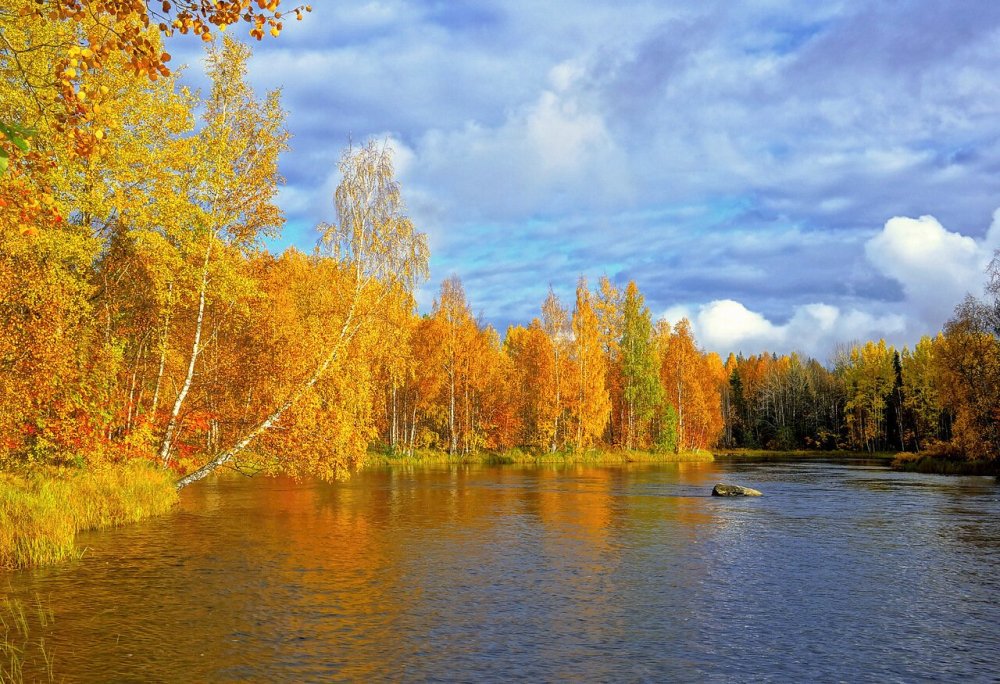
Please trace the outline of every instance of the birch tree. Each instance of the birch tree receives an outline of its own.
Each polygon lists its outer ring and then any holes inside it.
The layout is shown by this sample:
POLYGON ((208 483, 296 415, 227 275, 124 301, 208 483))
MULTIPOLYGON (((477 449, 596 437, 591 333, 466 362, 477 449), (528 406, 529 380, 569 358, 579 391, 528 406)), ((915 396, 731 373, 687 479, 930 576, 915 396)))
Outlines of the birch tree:
POLYGON ((426 278, 428 267, 428 252, 426 236, 416 231, 412 222, 406 215, 400 187, 394 176, 391 147, 372 141, 357 149, 348 148, 338 166, 343 177, 334 194, 337 223, 322 225, 321 248, 328 257, 338 262, 350 275, 350 287, 342 294, 347 300, 346 310, 341 320, 334 324, 335 333, 311 373, 290 389, 282 401, 231 446, 217 454, 203 466, 177 481, 178 489, 200 480, 244 451, 262 434, 278 425, 283 415, 306 395, 335 363, 339 362, 348 346, 362 327, 369 323, 394 287, 411 292, 417 283, 426 278))
POLYGON ((611 402, 606 385, 606 365, 603 357, 599 334, 599 321, 593 306, 592 296, 588 288, 586 279, 581 277, 576 289, 576 304, 572 315, 573 347, 576 363, 576 400, 574 409, 576 421, 576 449, 584 449, 596 443, 602 436, 610 414, 611 402))
POLYGON ((228 38, 220 49, 209 52, 208 74, 212 79, 211 95, 205 104, 204 126, 198 138, 197 163, 188 189, 193 205, 201 210, 191 218, 195 225, 189 227, 187 242, 197 273, 197 301, 193 337, 184 376, 169 413, 158 453, 161 464, 168 465, 180 423, 181 410, 192 387, 199 358, 204 348, 202 340, 210 288, 226 276, 225 271, 215 268, 219 251, 228 247, 249 248, 254 246, 262 235, 275 234, 283 220, 274 200, 281 179, 277 166, 279 154, 287 148, 288 135, 283 126, 284 118, 277 91, 271 92, 263 102, 256 98, 246 81, 249 48, 228 38))
MULTIPOLYGON (((543 327, 551 343, 553 358, 553 374, 551 378, 554 404, 552 408, 552 413, 554 418, 549 443, 549 450, 554 453, 560 446, 560 430, 562 426, 565 406, 564 389, 564 373, 570 344, 570 322, 568 313, 551 288, 542 306, 542 321, 543 327)), ((564 435, 562 441, 566 441, 564 435)))

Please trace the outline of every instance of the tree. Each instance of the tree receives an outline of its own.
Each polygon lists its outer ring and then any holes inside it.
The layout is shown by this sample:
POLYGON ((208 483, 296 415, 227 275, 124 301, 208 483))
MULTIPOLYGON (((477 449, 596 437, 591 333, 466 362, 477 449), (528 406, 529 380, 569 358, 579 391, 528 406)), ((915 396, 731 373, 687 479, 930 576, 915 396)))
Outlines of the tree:
POLYGON ((622 427, 625 423, 626 408, 623 399, 623 381, 621 370, 619 345, 623 331, 623 298, 622 293, 605 275, 599 281, 598 292, 595 303, 595 311, 597 315, 600 345, 604 355, 606 385, 611 403, 611 407, 607 429, 608 443, 624 445, 625 432, 622 427))
POLYGON ((572 317, 573 345, 577 375, 577 394, 574 410, 576 426, 576 449, 585 449, 596 443, 603 434, 609 418, 611 403, 606 384, 606 367, 600 341, 599 321, 592 303, 592 297, 585 278, 581 277, 577 283, 576 302, 572 317))
POLYGON ((619 346, 621 357, 621 368, 624 385, 623 397, 626 410, 625 435, 624 445, 629 449, 643 446, 646 440, 648 423, 661 403, 663 391, 659 381, 653 344, 651 316, 635 283, 630 281, 626 289, 623 305, 622 328, 623 332, 619 346))
POLYGON ((551 340, 544 330, 539 319, 535 318, 528 327, 512 326, 508 329, 504 344, 505 353, 511 361, 513 378, 511 390, 519 422, 518 444, 543 449, 549 448, 554 420, 552 410, 555 405, 552 381, 554 357, 551 340))
MULTIPOLYGON (((550 343, 553 357, 551 381, 553 390, 552 394, 554 403, 551 410, 553 421, 549 444, 549 450, 554 453, 560 445, 560 428, 565 410, 563 386, 570 345, 570 322, 568 313, 559 301, 551 287, 542 307, 542 324, 550 343)), ((565 442, 564 435, 561 441, 565 442)))
MULTIPOLYGON (((64 360, 70 364, 48 378, 12 369, 32 390, 13 401, 25 406, 25 397, 37 397, 44 405, 32 410, 9 435, 33 434, 30 440, 6 441, 22 455, 46 453, 88 461, 120 456, 138 445, 128 444, 133 429, 147 419, 137 416, 152 393, 142 396, 149 358, 159 351, 151 324, 162 319, 169 279, 159 277, 175 266, 176 246, 163 239, 163 225, 185 214, 183 194, 175 193, 175 184, 190 165, 191 98, 176 91, 172 78, 153 83, 126 74, 115 60, 93 82, 101 96, 100 125, 108 131, 129 133, 117 136, 115 154, 86 160, 75 154, 73 139, 57 135, 50 122, 40 120, 31 151, 15 160, 0 181, 0 260, 10 267, 12 293, 2 301, 35 321, 21 331, 41 331, 40 323, 56 325, 56 332, 43 333, 44 353, 25 340, 14 347, 43 358, 73 350, 64 360), (48 382, 58 383, 59 392, 45 390, 48 382), (71 346, 60 344, 59 339, 74 340, 71 346)), ((4 32, 0 43, 26 49, 18 63, 32 73, 43 67, 47 49, 27 50, 34 42, 44 47, 60 39, 67 29, 60 22, 47 22, 30 32, 20 29, 4 32)), ((21 89, 6 70, 15 67, 0 53, 0 120, 15 112, 29 111, 37 94, 21 89)), ((18 329, 12 321, 3 338, 18 329)))
POLYGON ((509 383, 510 375, 509 360, 503 352, 499 336, 491 326, 476 324, 469 332, 467 353, 463 355, 461 422, 462 449, 464 453, 473 453, 483 447, 496 449, 507 445, 511 436, 510 396, 509 383))
MULTIPOLYGON (((427 252, 426 235, 416 232, 405 211, 398 182, 394 179, 390 147, 372 141, 357 150, 349 148, 342 157, 339 167, 343 178, 334 194, 338 223, 324 226, 322 244, 327 253, 349 274, 349 288, 344 294, 347 305, 346 312, 333 328, 333 334, 312 373, 287 391, 287 397, 234 444, 216 455, 202 467, 177 482, 179 488, 203 478, 241 453, 259 436, 278 424, 284 414, 307 395, 333 364, 341 361, 347 347, 378 310, 392 289, 399 288, 409 291, 427 274, 427 252)), ((355 441, 353 456, 357 457, 362 442, 355 441)), ((330 472, 330 464, 323 464, 321 474, 330 472)), ((297 469, 300 474, 309 470, 297 469)))
POLYGON ((435 301, 432 316, 439 321, 443 334, 443 357, 444 369, 447 377, 448 433, 449 454, 455 454, 457 450, 460 430, 456 405, 458 389, 461 381, 460 375, 464 364, 464 357, 470 352, 468 343, 471 337, 470 333, 475 326, 460 279, 455 275, 442 282, 439 298, 435 301))
POLYGON ((904 430, 904 438, 909 435, 915 451, 920 451, 941 437, 942 408, 940 399, 934 358, 936 349, 943 339, 939 335, 936 339, 924 335, 911 351, 905 347, 902 354, 903 409, 908 418, 909 431, 904 430))
POLYGON ((416 365, 419 360, 413 354, 412 338, 417 322, 415 315, 415 300, 406 293, 400 292, 387 299, 377 337, 385 341, 371 349, 377 365, 376 370, 379 386, 384 388, 384 400, 376 410, 383 415, 382 433, 390 450, 397 452, 406 441, 408 408, 409 394, 406 389, 412 384, 416 365))
POLYGON ((446 334, 441 318, 432 316, 423 316, 416 324, 412 339, 413 355, 416 360, 412 384, 409 392, 410 422, 408 441, 411 455, 418 443, 422 446, 430 446, 441 433, 433 429, 442 424, 447 426, 448 410, 438 401, 444 390, 448 386, 446 353, 444 341, 446 334))
POLYGON ((934 361, 939 379, 940 397, 944 406, 955 413, 954 440, 959 451, 971 460, 994 460, 1000 450, 1000 404, 997 399, 1000 395, 1000 326, 997 319, 998 308, 995 302, 980 301, 970 295, 957 307, 953 316, 945 325, 944 334, 934 348, 934 361))
POLYGON ((186 371, 168 418, 159 449, 159 458, 164 465, 169 463, 183 405, 192 385, 198 360, 203 350, 202 336, 211 280, 225 278, 227 274, 214 266, 225 263, 212 257, 221 248, 248 248, 254 246, 262 234, 276 231, 283 221, 274 199, 280 179, 277 166, 279 154, 286 149, 288 136, 283 127, 284 117, 276 91, 269 94, 264 102, 257 101, 246 82, 247 61, 251 53, 246 46, 226 38, 221 50, 209 51, 208 72, 213 82, 211 95, 205 105, 204 127, 198 138, 197 165, 189 195, 193 205, 200 208, 192 234, 184 237, 197 257, 198 279, 198 309, 186 371))
POLYGON ((852 441, 856 446, 872 451, 887 447, 886 415, 895 381, 895 374, 892 363, 894 352, 882 339, 877 343, 869 341, 862 346, 854 345, 850 350, 846 363, 842 362, 839 371, 844 378, 847 389, 847 400, 845 406, 848 427, 852 441))
POLYGON ((657 440, 663 448, 672 445, 675 452, 707 447, 713 444, 723 429, 722 399, 721 388, 726 385, 726 373, 720 358, 716 354, 704 355, 697 348, 687 319, 682 319, 672 329, 666 321, 659 323, 656 330, 656 346, 659 357, 659 375, 664 391, 664 407, 660 430, 664 434, 657 440))
MULTIPOLYGON (((283 19, 292 15, 299 19, 312 8, 303 4, 281 12, 279 0, 110 0, 3 0, 0 4, 0 66, 7 61, 18 64, 12 78, 22 90, 33 94, 31 109, 18 114, 34 119, 48 119, 60 134, 73 139, 77 153, 86 157, 101 149, 105 142, 104 130, 90 123, 98 116, 106 94, 94 84, 108 67, 123 59, 133 74, 154 81, 169 75, 170 54, 162 49, 161 39, 178 33, 197 35, 206 42, 213 40, 213 27, 222 31, 233 24, 248 23, 251 36, 260 41, 266 32, 278 37, 283 27, 283 19), (57 36, 27 43, 5 38, 20 31, 37 34, 54 26, 61 27, 57 36), (39 53, 44 59, 28 67, 39 53)), ((24 119, 14 120, 3 114, 0 124, 0 158, 6 160, 12 148, 27 152, 24 138, 30 136, 32 124, 24 119)))

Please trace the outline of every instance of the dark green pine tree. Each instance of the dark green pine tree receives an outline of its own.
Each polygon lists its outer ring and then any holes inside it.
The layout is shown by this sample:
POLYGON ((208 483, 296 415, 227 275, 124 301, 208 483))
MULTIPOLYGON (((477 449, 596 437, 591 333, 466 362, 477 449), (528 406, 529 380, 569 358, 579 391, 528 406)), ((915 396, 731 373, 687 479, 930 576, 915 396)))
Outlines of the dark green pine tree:
POLYGON ((904 385, 902 377, 902 370, 901 359, 898 351, 894 351, 893 360, 894 383, 891 391, 885 402, 886 422, 886 434, 887 448, 894 449, 898 447, 901 451, 905 451, 904 396, 904 385))

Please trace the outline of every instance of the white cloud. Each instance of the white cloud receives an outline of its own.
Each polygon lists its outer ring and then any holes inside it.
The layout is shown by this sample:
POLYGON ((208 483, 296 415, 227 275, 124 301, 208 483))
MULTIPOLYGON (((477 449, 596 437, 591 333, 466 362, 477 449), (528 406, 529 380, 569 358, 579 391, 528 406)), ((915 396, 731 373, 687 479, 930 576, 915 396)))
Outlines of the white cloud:
POLYGON ((774 323, 762 314, 749 309, 742 303, 729 299, 713 301, 699 307, 696 315, 690 318, 697 339, 706 349, 723 354, 739 352, 750 354, 766 351, 780 353, 798 351, 824 360, 839 342, 885 337, 894 338, 906 329, 906 319, 899 314, 876 315, 856 309, 844 310, 828 304, 816 303, 795 307, 792 317, 784 324, 774 323))
POLYGON ((749 310, 742 304, 735 300, 715 300, 702 307, 698 313, 696 325, 704 342, 714 348, 730 350, 739 348, 741 343, 752 339, 756 344, 773 345, 782 335, 782 328, 773 324, 760 314, 749 310))
POLYGON ((584 70, 581 64, 571 60, 567 60, 556 65, 549 70, 549 80, 553 88, 557 92, 563 92, 569 90, 584 74, 584 70))
MULTIPOLYGON (((323 3, 278 40, 261 42, 250 70, 258 89, 282 86, 295 148, 281 164, 290 181, 279 199, 297 226, 331 219, 335 161, 345 143, 390 131, 405 196, 418 227, 430 233, 437 278, 454 271, 465 277, 470 298, 484 303, 486 316, 531 316, 511 303, 531 300, 542 282, 570 288, 580 272, 634 279, 658 310, 680 300, 665 316, 700 321, 706 345, 816 350, 840 340, 890 333, 903 342, 939 328, 963 293, 980 289, 983 261, 1000 241, 1000 217, 984 239, 976 221, 997 202, 992 162, 1000 155, 998 5, 955 6, 918 0, 915 7, 850 0, 809 8, 789 0, 749 3, 636 2, 624 13, 618 1, 576 2, 405 3, 400 0, 364 0, 353 4, 323 3), (894 218, 871 240, 887 217, 933 213, 938 218, 894 218), (520 270, 537 259, 536 273, 520 270)), ((171 52, 197 62, 201 46, 180 38, 171 52)), ((204 85, 196 66, 187 79, 204 85)))
POLYGON ((1000 212, 999 208, 986 235, 980 240, 945 229, 932 215, 918 218, 894 217, 885 222, 884 229, 865 243, 865 256, 876 270, 900 284, 904 297, 900 302, 881 303, 873 302, 864 307, 843 308, 825 303, 814 303, 794 307, 789 321, 780 324, 732 299, 719 299, 700 306, 693 315, 690 307, 678 305, 664 312, 662 318, 674 322, 685 316, 689 319, 700 342, 708 349, 722 354, 740 351, 746 353, 799 351, 823 359, 832 351, 836 344, 868 339, 886 338, 897 344, 911 343, 917 338, 940 328, 966 293, 981 294, 985 278, 985 268, 1000 245, 1000 212))
POLYGON ((406 179, 414 169, 416 154, 410 147, 389 132, 375 138, 377 140, 384 140, 391 151, 394 167, 395 177, 406 179))
POLYGON ((865 244, 865 254, 869 262, 882 274, 897 281, 903 289, 906 309, 928 327, 939 328, 948 317, 957 303, 968 293, 981 295, 985 269, 995 249, 1000 246, 1000 209, 994 215, 993 224, 984 239, 978 241, 971 237, 947 230, 932 216, 923 216, 919 218, 893 217, 886 222, 883 230, 865 244))
POLYGON ((683 305, 675 305, 664 311, 659 317, 659 319, 674 324, 685 318, 692 322, 694 318, 691 308, 683 305))

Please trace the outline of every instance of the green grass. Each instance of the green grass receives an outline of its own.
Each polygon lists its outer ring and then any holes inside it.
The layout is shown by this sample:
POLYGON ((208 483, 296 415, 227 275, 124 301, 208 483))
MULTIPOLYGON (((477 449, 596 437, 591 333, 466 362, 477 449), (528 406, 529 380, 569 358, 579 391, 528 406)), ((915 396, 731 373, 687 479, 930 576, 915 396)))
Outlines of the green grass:
POLYGON ((429 449, 417 449, 413 454, 378 451, 369 452, 363 468, 375 468, 396 465, 463 464, 497 465, 508 464, 539 465, 544 464, 587 464, 600 465, 634 463, 669 463, 710 462, 714 460, 711 452, 702 450, 678 454, 620 450, 608 451, 591 450, 575 452, 532 452, 515 448, 500 452, 484 451, 467 454, 450 455, 446 452, 429 449))
POLYGON ((39 470, 20 474, 0 473, 0 568, 21 568, 51 565, 80 555, 73 540, 78 531, 128 524, 169 510, 178 500, 171 473, 138 462, 123 466, 84 470, 71 468, 39 470))

